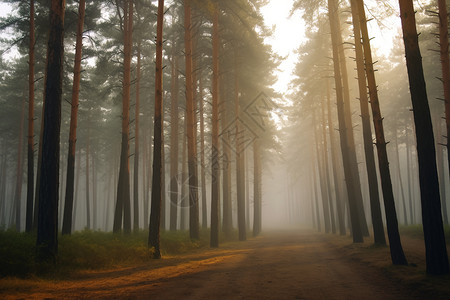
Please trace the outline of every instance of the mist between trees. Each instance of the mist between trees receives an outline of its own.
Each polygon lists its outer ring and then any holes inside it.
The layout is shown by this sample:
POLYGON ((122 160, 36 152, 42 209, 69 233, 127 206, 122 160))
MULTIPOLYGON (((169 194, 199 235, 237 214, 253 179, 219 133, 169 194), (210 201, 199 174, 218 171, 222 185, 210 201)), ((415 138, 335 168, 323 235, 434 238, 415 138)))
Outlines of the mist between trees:
POLYGON ((199 228, 210 228, 210 247, 219 247, 218 233, 222 230, 228 237, 236 227, 241 241, 269 226, 311 226, 327 233, 346 235, 351 232, 355 244, 372 237, 375 244, 389 244, 393 264, 407 264, 398 230, 399 225, 423 224, 427 254, 427 271, 432 274, 449 273, 443 226, 448 223, 449 156, 447 136, 450 129, 450 75, 448 59, 448 18, 445 1, 425 1, 415 15, 411 1, 399 0, 399 10, 394 1, 376 2, 350 1, 293 1, 292 12, 300 11, 305 22, 306 39, 295 52, 298 58, 288 90, 282 93, 271 88, 277 80, 275 73, 283 58, 275 53, 265 39, 273 33, 265 24, 260 9, 269 1, 245 0, 216 1, 211 0, 157 1, 131 0, 101 1, 9 1, 0 1, 14 8, 12 14, 1 19, 0 148, 0 223, 3 229, 14 228, 18 231, 37 232, 38 258, 54 260, 57 254, 57 235, 86 229, 128 234, 141 229, 149 229, 149 245, 159 258, 159 233, 163 230, 189 230, 190 239, 199 239, 199 228), (400 14, 402 26, 396 29, 393 47, 388 55, 380 55, 371 49, 371 23, 383 24, 384 20, 400 14))

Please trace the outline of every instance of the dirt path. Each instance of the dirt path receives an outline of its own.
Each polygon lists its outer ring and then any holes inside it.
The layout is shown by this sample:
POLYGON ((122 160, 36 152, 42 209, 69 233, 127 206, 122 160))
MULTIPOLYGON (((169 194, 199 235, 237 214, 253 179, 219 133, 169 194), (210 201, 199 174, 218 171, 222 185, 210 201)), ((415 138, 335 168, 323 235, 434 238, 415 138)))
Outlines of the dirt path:
POLYGON ((420 295, 414 295, 407 288, 394 283, 378 270, 373 270, 352 259, 350 255, 339 246, 332 242, 335 237, 307 232, 290 232, 270 232, 263 236, 246 242, 229 244, 219 249, 203 251, 195 254, 173 257, 168 257, 141 267, 91 273, 85 273, 77 279, 52 283, 45 283, 7 297, 17 299, 45 298, 50 299, 80 298, 93 299, 97 298, 120 299, 421 299, 420 295))

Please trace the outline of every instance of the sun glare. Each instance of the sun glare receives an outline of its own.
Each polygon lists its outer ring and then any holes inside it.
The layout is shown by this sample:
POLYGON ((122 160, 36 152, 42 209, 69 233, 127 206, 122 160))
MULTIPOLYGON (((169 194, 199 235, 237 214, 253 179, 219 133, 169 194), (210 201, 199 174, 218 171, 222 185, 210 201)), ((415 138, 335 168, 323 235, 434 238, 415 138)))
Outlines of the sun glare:
POLYGON ((264 17, 266 25, 270 28, 274 28, 273 35, 267 38, 266 43, 270 44, 274 52, 282 57, 283 61, 280 65, 276 74, 278 80, 273 87, 279 93, 284 94, 287 92, 292 73, 296 60, 296 56, 294 52, 300 45, 305 38, 304 31, 304 23, 299 12, 294 13, 290 18, 289 15, 294 0, 280 0, 278 1, 270 1, 261 11, 264 17))

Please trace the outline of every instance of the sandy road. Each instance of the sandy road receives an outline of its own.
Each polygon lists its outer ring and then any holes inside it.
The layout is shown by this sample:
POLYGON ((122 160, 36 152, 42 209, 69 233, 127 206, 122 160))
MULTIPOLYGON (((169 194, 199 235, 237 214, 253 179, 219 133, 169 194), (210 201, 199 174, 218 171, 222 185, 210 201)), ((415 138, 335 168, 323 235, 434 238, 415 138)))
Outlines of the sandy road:
POLYGON ((412 294, 407 288, 390 281, 378 270, 372 270, 360 264, 330 241, 329 236, 304 231, 300 232, 268 232, 264 236, 244 242, 230 244, 219 249, 205 251, 183 256, 166 258, 142 267, 108 271, 87 274, 75 280, 59 282, 11 296, 13 298, 43 298, 52 299, 75 298, 93 299, 97 298, 120 299, 378 299, 422 299, 419 295, 412 294))

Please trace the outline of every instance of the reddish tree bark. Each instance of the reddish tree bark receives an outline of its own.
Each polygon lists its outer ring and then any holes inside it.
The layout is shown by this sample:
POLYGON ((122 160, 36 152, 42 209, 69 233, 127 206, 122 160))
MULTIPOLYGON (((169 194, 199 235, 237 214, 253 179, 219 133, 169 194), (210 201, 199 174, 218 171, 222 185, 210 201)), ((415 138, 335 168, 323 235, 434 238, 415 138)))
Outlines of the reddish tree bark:
POLYGON ((178 200, 179 196, 178 185, 178 158, 179 154, 178 147, 179 124, 178 117, 179 119, 178 102, 179 87, 178 80, 178 59, 175 54, 175 45, 172 46, 171 75, 171 100, 170 123, 171 127, 170 142, 170 201, 170 230, 174 232, 177 228, 178 209, 179 205, 178 200))
POLYGON ((212 163, 211 168, 212 175, 211 200, 211 228, 210 247, 219 247, 219 170, 219 145, 218 147, 219 139, 219 92, 219 38, 218 9, 217 4, 214 5, 213 20, 213 28, 212 37, 213 55, 212 59, 213 65, 212 99, 212 155, 211 159, 212 163))
POLYGON ((74 76, 72 90, 71 113, 69 140, 68 159, 67 166, 66 187, 64 211, 62 234, 71 234, 72 228, 72 223, 74 188, 74 180, 75 158, 76 149, 77 129, 77 122, 79 102, 79 95, 81 71, 82 47, 82 40, 85 12, 85 0, 80 0, 78 14, 78 18, 76 42, 76 47, 74 67, 74 76))
POLYGON ((129 131, 130 115, 129 111, 130 105, 130 92, 131 82, 130 77, 131 73, 132 39, 133 17, 133 0, 126 0, 124 3, 124 61, 122 106, 122 136, 120 160, 119 180, 117 190, 117 198, 114 219, 113 232, 119 232, 121 229, 123 220, 123 228, 125 233, 131 233, 131 228, 130 194, 130 181, 129 158, 129 131))
POLYGON ((184 15, 185 43, 186 75, 186 108, 187 124, 186 128, 188 148, 189 197, 189 223, 190 239, 199 239, 199 216, 198 193, 197 162, 196 136, 195 131, 195 118, 193 90, 194 85, 193 81, 192 52, 192 34, 191 11, 191 7, 190 0, 184 0, 184 15))
POLYGON ((136 87, 135 117, 135 147, 134 164, 133 197, 133 230, 137 231, 139 228, 139 161, 140 157, 139 142, 139 131, 140 103, 140 90, 141 68, 141 47, 140 42, 137 47, 136 87))

